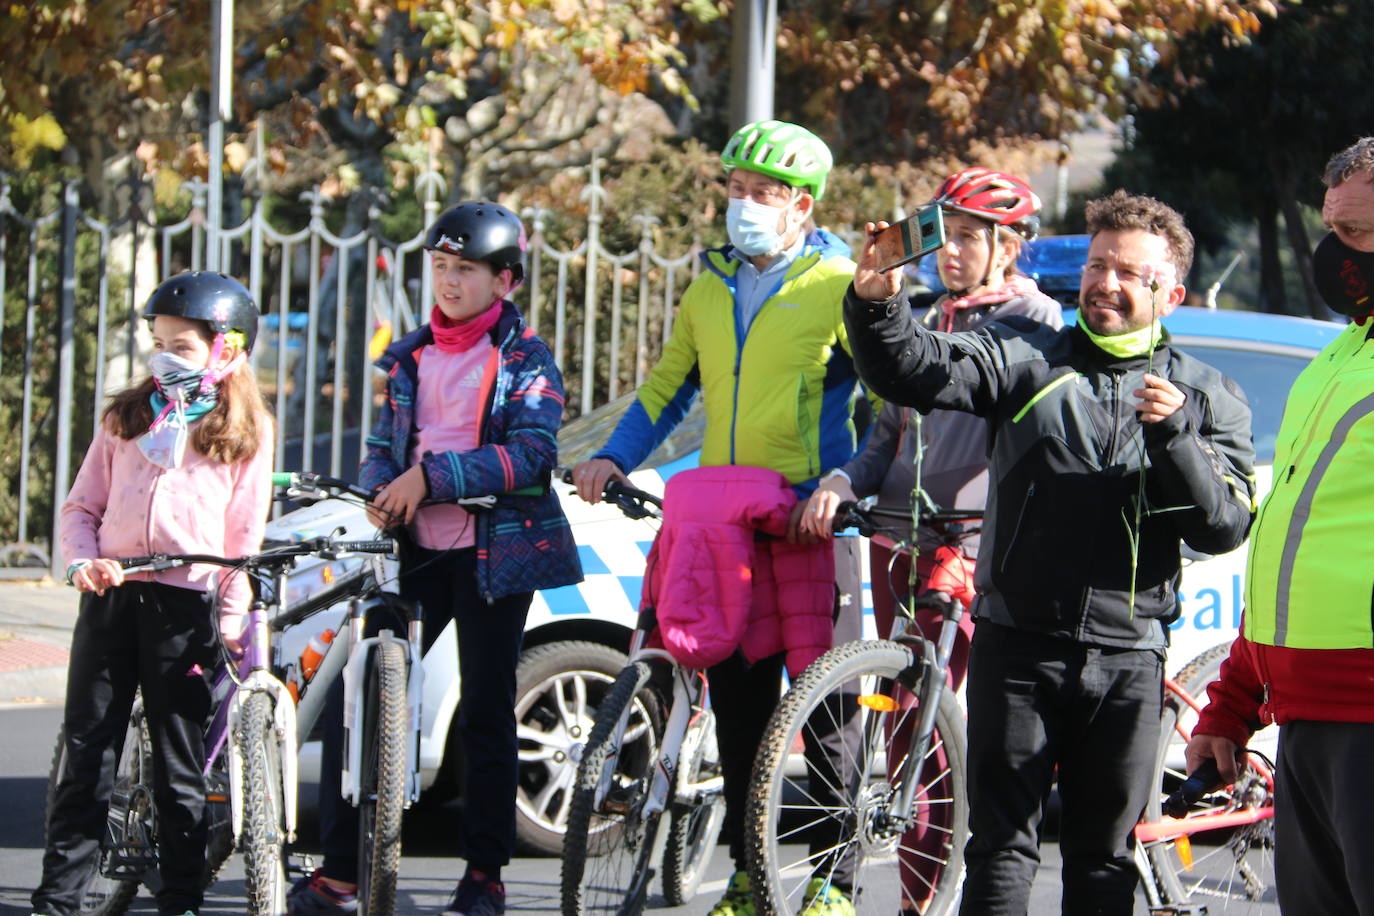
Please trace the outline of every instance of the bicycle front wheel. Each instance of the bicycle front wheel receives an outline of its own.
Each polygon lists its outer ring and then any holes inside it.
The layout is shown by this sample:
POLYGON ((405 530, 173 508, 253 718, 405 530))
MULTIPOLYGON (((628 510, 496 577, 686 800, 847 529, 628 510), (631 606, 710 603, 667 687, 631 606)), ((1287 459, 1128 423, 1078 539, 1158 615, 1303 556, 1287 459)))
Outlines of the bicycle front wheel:
POLYGON ((391 916, 395 908, 396 883, 401 853, 401 831, 407 779, 406 763, 407 709, 406 695, 407 655, 405 644, 385 639, 375 646, 366 679, 359 814, 359 880, 358 897, 361 911, 369 916, 391 916))
MULTIPOLYGON (((1187 819, 1206 818, 1240 822, 1215 829, 1143 840, 1162 904, 1206 904, 1209 913, 1274 912, 1277 905, 1274 869, 1274 790, 1271 772, 1251 766, 1235 785, 1204 796, 1188 813, 1187 819)), ((1147 803, 1143 827, 1164 824, 1161 803, 1184 780, 1183 753, 1197 715, 1185 700, 1172 691, 1167 694, 1160 726, 1160 739, 1155 765, 1155 783, 1160 789, 1147 803)), ((1229 653, 1229 643, 1210 648, 1183 668, 1174 681, 1198 702, 1205 703, 1205 687, 1217 678, 1220 666, 1229 653)))
POLYGON ((597 710, 591 734, 582 751, 563 844, 561 891, 564 916, 609 913, 632 916, 643 909, 652 873, 650 862, 662 812, 644 813, 655 770, 655 762, 662 740, 661 702, 650 682, 653 670, 647 662, 633 662, 622 671, 597 710), (615 734, 622 715, 627 717, 623 736, 617 742, 615 734))
POLYGON ((244 702, 234 737, 243 761, 243 785, 244 791, 240 845, 244 859, 247 908, 250 916, 275 916, 285 911, 284 835, 284 810, 281 756, 273 720, 272 697, 265 692, 255 691, 244 702))
MULTIPOLYGON (((152 792, 151 741, 141 704, 136 702, 128 724, 122 749, 116 767, 99 857, 86 878, 78 910, 80 916, 119 916, 126 911, 136 896, 141 881, 156 864, 155 825, 152 792)), ((66 765, 66 736, 64 728, 59 731, 48 786, 46 811, 52 811, 59 781, 66 765)))
POLYGON ((942 692, 930 744, 920 761, 908 759, 920 709, 916 696, 923 667, 913 649, 892 641, 857 641, 833 648, 810 666, 779 704, 765 732, 754 767, 746 829, 756 907, 766 916, 787 916, 804 910, 819 883, 830 883, 848 896, 860 912, 889 913, 913 908, 928 914, 949 914, 957 901, 968 823, 963 716, 949 691, 942 692), (898 800, 909 789, 913 796, 909 811, 899 809, 898 800))

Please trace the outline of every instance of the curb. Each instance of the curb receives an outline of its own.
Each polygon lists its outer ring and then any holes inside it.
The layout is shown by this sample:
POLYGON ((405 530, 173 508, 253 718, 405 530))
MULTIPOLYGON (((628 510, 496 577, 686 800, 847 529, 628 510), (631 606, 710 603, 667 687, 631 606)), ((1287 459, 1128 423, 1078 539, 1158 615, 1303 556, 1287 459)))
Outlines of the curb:
POLYGON ((62 703, 65 697, 67 674, 67 666, 51 666, 20 669, 13 671, 0 672, 0 703, 62 703))

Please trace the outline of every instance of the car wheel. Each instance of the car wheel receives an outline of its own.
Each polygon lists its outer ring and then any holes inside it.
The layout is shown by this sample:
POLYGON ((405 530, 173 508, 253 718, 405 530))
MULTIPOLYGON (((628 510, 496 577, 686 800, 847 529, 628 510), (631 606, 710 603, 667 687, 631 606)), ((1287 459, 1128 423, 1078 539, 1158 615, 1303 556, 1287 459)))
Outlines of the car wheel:
POLYGON ((524 653, 517 670, 516 716, 519 757, 516 824, 518 844, 526 853, 560 855, 580 754, 594 720, 597 707, 628 660, 624 654, 610 647, 589 641, 561 641, 534 647, 524 653))

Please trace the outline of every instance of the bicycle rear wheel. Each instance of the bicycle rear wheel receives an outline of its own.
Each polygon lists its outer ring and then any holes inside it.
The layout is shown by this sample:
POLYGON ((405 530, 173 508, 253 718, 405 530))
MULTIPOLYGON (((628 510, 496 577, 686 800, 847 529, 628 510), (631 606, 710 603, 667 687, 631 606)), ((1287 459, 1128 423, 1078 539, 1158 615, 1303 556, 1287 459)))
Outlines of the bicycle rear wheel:
MULTIPOLYGON (((1188 814, 1188 818, 1226 813, 1257 815, 1253 821, 1231 828, 1198 833, 1146 843, 1148 857, 1163 904, 1205 904, 1210 914, 1225 913, 1273 912, 1277 904, 1274 873, 1274 824, 1272 816, 1257 816, 1267 808, 1271 814, 1274 800, 1272 780, 1250 768, 1237 785, 1203 796, 1188 814)), ((1146 823, 1160 823, 1162 801, 1186 778, 1182 768, 1185 739, 1178 729, 1190 735, 1197 714, 1177 694, 1166 695, 1155 767, 1155 782, 1161 789, 1146 803, 1146 823)), ((1174 680, 1196 700, 1205 703, 1205 686, 1216 679, 1221 664, 1229 652, 1229 643, 1211 648, 1185 666, 1174 680)))
POLYGON ((668 906, 682 906, 692 900, 708 868, 716 847, 725 813, 722 777, 715 733, 714 717, 709 710, 703 710, 689 726, 679 759, 676 800, 672 807, 663 861, 663 890, 668 906))
POLYGON ((956 905, 968 827, 963 716, 949 691, 943 692, 935 717, 935 730, 922 761, 907 761, 909 737, 921 710, 912 690, 919 689, 920 659, 910 647, 891 641, 856 641, 831 649, 807 669, 780 703, 764 735, 754 769, 746 826, 755 904, 764 916, 790 916, 806 907, 815 878, 832 883, 849 896, 858 911, 890 913, 925 905, 925 914, 948 914, 956 905), (847 731, 858 731, 857 745, 847 741, 837 764, 803 766, 798 753, 847 731), (893 805, 897 794, 914 779, 915 805, 909 819, 893 805))
POLYGON ((376 644, 366 678, 362 769, 359 808, 359 878, 358 899, 361 912, 370 916, 391 916, 395 908, 396 883, 401 853, 402 823, 407 781, 406 762, 407 710, 406 696, 407 654, 405 645, 399 641, 385 640, 376 644))
POLYGON ((240 845, 244 859, 247 908, 250 916, 275 916, 285 911, 284 832, 284 811, 281 757, 273 720, 272 698, 266 692, 254 691, 244 702, 234 736, 243 760, 243 787, 244 791, 240 845))
POLYGON ((643 809, 655 770, 655 762, 662 740, 662 705, 650 681, 653 671, 647 662, 633 662, 620 673, 596 713, 591 735, 582 750, 563 846, 561 889, 563 913, 567 916, 607 913, 632 916, 643 909, 652 875, 651 860, 661 814, 644 815, 643 809), (613 739, 621 715, 629 716, 620 742, 613 739), (604 798, 596 801, 604 778, 604 798))

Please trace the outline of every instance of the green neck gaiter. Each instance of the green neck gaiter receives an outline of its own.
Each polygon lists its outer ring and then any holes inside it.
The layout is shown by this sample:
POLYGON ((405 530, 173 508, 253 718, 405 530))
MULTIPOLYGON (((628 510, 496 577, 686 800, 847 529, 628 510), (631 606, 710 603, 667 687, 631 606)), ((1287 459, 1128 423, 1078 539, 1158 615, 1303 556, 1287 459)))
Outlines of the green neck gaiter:
POLYGON ((1095 345, 1107 353, 1118 358, 1126 358, 1147 355, 1162 338, 1162 326, 1156 319, 1152 324, 1130 332, 1116 335, 1104 336, 1096 334, 1083 322, 1079 321, 1079 327, 1095 345))

